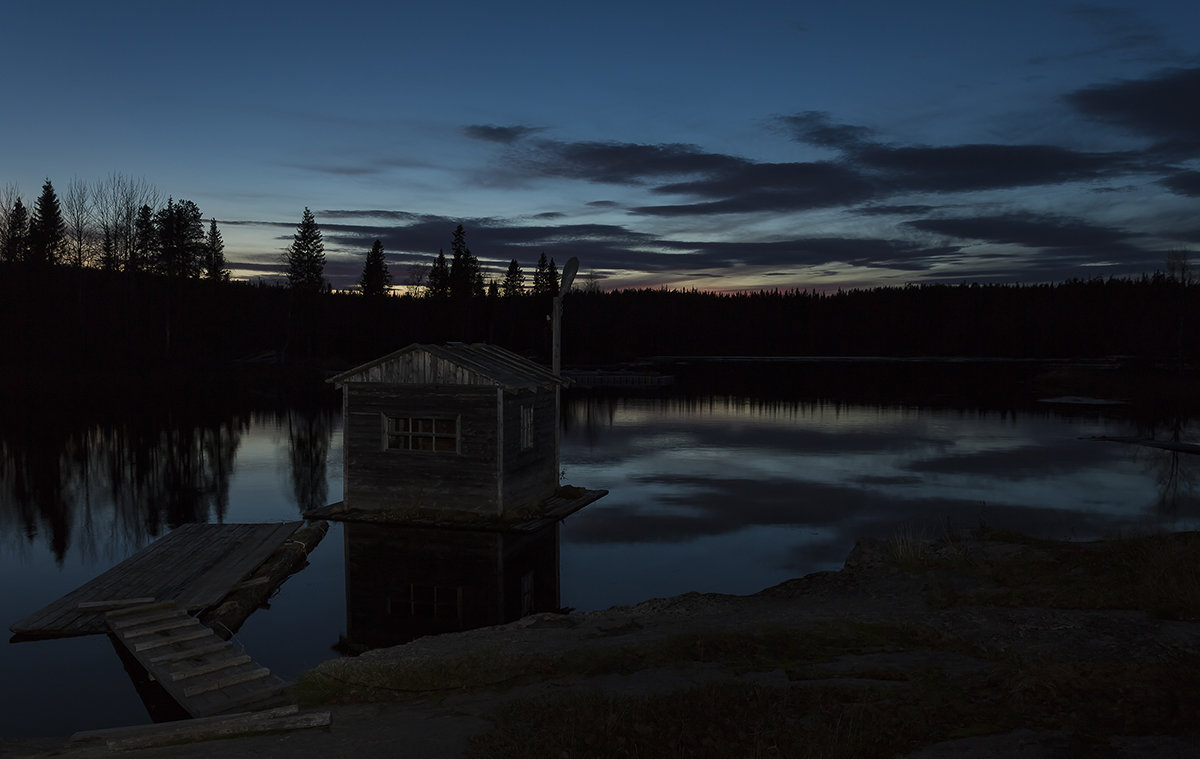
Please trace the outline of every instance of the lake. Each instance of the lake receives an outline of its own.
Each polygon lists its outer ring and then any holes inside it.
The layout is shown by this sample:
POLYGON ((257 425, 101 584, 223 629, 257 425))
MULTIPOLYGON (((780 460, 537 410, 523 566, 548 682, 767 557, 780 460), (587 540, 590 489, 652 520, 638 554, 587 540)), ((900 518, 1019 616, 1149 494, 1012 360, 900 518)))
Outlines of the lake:
MULTIPOLYGON (((692 591, 746 594, 809 572, 838 569, 859 536, 940 535, 985 524, 1052 538, 1084 539, 1165 529, 1195 529, 1200 521, 1194 456, 1086 437, 1165 434, 1196 442, 1190 418, 1147 418, 1131 406, 1044 402, 991 389, 985 394, 958 392, 981 376, 1003 376, 1001 368, 973 368, 975 380, 940 366, 935 379, 898 383, 874 364, 843 367, 833 375, 809 368, 756 365, 717 369, 680 365, 677 385, 650 393, 570 392, 564 397, 561 460, 565 483, 610 490, 609 494, 548 532, 519 539, 401 529, 387 531, 335 524, 303 569, 238 631, 235 641, 257 660, 286 679, 344 650, 510 617, 524 610, 565 607, 588 610, 692 591), (404 591, 378 587, 386 577, 403 577, 404 591)), ((6 418, 0 430, 0 604, 9 625, 85 582, 183 522, 251 522, 296 520, 304 509, 341 499, 341 421, 336 403, 230 411, 97 409, 94 419, 6 418)), ((9 643, 0 650, 0 736, 51 735, 149 721, 147 710, 106 635, 9 643)))

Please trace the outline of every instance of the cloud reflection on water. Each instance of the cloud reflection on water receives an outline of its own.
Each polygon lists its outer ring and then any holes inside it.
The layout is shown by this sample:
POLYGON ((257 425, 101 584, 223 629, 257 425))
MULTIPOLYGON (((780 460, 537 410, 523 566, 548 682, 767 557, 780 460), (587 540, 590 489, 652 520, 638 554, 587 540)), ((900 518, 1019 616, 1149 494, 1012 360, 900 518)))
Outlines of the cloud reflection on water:
MULTIPOLYGON (((638 566, 653 574, 673 576, 673 582, 654 581, 666 591, 752 592, 798 574, 840 567, 858 536, 890 536, 902 530, 935 537, 947 531, 986 524, 1048 537, 1082 539, 1164 526, 1154 478, 1133 448, 1080 439, 1088 436, 1127 433, 1129 423, 1118 416, 1068 416, 1051 412, 1012 414, 823 403, 740 404, 629 398, 602 402, 602 409, 581 410, 576 404, 598 402, 594 399, 571 399, 566 408, 576 422, 564 436, 562 458, 568 481, 610 489, 609 496, 568 520, 564 530, 564 576, 599 563, 622 565, 618 575, 634 578, 638 566)), ((1194 500, 1185 494, 1172 518, 1184 521, 1195 516, 1194 500)), ((619 587, 598 594, 607 599, 622 597, 619 587)), ((564 578, 564 596, 570 596, 571 582, 564 578)))

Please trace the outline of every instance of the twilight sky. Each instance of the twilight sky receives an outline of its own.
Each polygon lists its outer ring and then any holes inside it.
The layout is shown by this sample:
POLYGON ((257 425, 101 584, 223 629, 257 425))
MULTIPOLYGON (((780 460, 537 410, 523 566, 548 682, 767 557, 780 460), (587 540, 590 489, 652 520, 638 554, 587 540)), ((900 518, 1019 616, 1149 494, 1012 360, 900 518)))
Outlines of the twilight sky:
POLYGON ((327 276, 337 287, 355 284, 372 240, 381 238, 396 282, 449 246, 454 225, 464 223, 471 250, 497 274, 515 257, 529 274, 542 250, 561 264, 573 254, 602 287, 663 286, 718 290, 896 285, 912 282, 1036 282, 1149 272, 1162 268, 1167 253, 1200 244, 1200 4, 1193 0, 1148 0, 1099 3, 1017 0, 1002 3, 869 0, 840 2, 521 2, 209 2, 71 0, 7 4, 0 33, 0 64, 6 72, 0 126, 0 187, 15 186, 30 205, 47 177, 61 194, 73 177, 94 183, 115 172, 150 182, 165 196, 190 199, 219 222, 235 277, 272 276, 306 206, 313 210, 326 238, 327 276))

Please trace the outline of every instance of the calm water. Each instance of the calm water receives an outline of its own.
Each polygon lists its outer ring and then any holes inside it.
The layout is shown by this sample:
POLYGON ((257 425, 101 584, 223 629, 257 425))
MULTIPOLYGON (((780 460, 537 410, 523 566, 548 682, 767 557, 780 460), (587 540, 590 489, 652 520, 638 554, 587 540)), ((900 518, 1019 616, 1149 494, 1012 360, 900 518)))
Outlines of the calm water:
MULTIPOLYGON (((565 606, 586 610, 690 591, 749 593, 799 575, 839 567, 859 535, 887 536, 901 530, 929 535, 982 523, 1051 537, 1085 539, 1126 532, 1197 527, 1196 457, 1080 438, 1142 433, 1124 408, 1033 404, 1016 411, 755 398, 752 394, 685 396, 677 393, 661 397, 569 396, 565 404, 561 461, 567 483, 610 490, 609 496, 568 519, 558 531, 520 540, 477 537, 467 541, 405 530, 387 534, 349 532, 335 524, 304 570, 287 581, 266 609, 253 614, 235 638, 254 657, 286 679, 337 653, 333 647, 453 628, 455 602, 469 621, 487 622, 531 608, 565 606), (387 576, 407 577, 404 603, 421 609, 425 623, 396 630, 396 593, 376 587, 387 576), (466 597, 447 600, 450 587, 474 588, 466 597), (501 578, 492 573, 498 555, 507 569, 501 578)), ((295 520, 304 508, 341 498, 341 423, 335 411, 297 409, 267 413, 66 425, 61 431, 9 428, 0 442, 0 609, 9 625, 115 564, 177 524, 189 521, 253 522, 295 520)), ((0 647, 0 736, 54 735, 148 721, 147 711, 106 636, 14 643, 0 647)))

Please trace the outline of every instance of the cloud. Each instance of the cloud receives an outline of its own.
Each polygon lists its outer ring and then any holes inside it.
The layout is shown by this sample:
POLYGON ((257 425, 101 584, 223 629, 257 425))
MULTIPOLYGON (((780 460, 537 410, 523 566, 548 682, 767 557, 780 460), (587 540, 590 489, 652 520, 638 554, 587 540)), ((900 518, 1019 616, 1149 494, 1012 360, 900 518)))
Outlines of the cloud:
POLYGON ((1142 253, 1141 249, 1123 241, 1131 235, 1121 230, 1072 218, 1031 213, 1012 213, 1003 215, 939 219, 925 219, 903 222, 905 226, 958 238, 980 240, 995 243, 1012 244, 1034 248, 1049 248, 1061 250, 1076 250, 1089 253, 1121 254, 1142 253))
POLYGON ((1161 180, 1161 183, 1173 192, 1177 194, 1193 197, 1200 197, 1200 171, 1186 171, 1176 173, 1161 180))
POLYGON ((807 111, 797 114, 777 117, 777 121, 788 129, 796 141, 817 146, 845 150, 849 150, 871 142, 868 138, 873 134, 873 130, 860 126, 834 123, 828 113, 820 111, 807 111))
POLYGON ((814 266, 837 264, 908 270, 923 270, 929 268, 935 259, 957 252, 960 248, 956 246, 931 247, 909 241, 877 238, 799 238, 790 240, 767 242, 666 242, 662 244, 692 252, 695 260, 703 261, 708 268, 738 264, 757 266, 814 266))
POLYGON ((1094 179, 1124 168, 1128 160, 1120 155, 1080 153, 1056 146, 1026 145, 970 144, 941 147, 898 147, 880 146, 864 147, 854 152, 848 159, 862 170, 875 172, 888 187, 896 191, 956 192, 1055 184, 1094 179))
POLYGON ((1115 125, 1155 141, 1156 150, 1171 158, 1180 159, 1200 155, 1200 100, 1195 96, 1200 90, 1200 68, 1173 68, 1144 79, 1124 81, 1085 88, 1066 95, 1065 100, 1080 113, 1096 120, 1115 125))
POLYGON ((533 151, 524 153, 520 160, 526 169, 541 176, 577 179, 595 182, 625 185, 643 185, 653 178, 706 174, 732 168, 747 163, 742 159, 722 154, 706 152, 696 146, 681 143, 647 144, 590 141, 566 142, 544 140, 535 142, 533 151))
POLYGON ((385 168, 381 165, 373 165, 369 166, 361 165, 352 166, 346 165, 291 163, 284 165, 308 171, 339 176, 353 176, 372 175, 382 173, 385 168))
POLYGON ((1052 145, 967 144, 943 146, 900 146, 866 139, 872 132, 864 127, 833 123, 828 114, 811 111, 779 119, 790 128, 795 141, 841 150, 843 170, 875 184, 881 195, 916 191, 945 193, 1055 184, 1092 179, 1127 170, 1130 158, 1125 154, 1083 153, 1052 145))
POLYGON ((473 139, 502 144, 513 144, 544 130, 544 128, 518 125, 510 126, 486 125, 469 125, 462 128, 463 133, 473 139))
POLYGON ((831 163, 745 163, 712 173, 704 179, 661 185, 653 189, 653 193, 689 196, 705 200, 694 204, 641 206, 631 210, 641 214, 667 216, 803 210, 851 204, 869 199, 875 191, 873 185, 857 172, 831 163))

